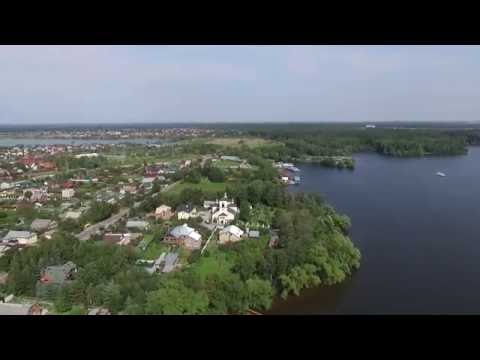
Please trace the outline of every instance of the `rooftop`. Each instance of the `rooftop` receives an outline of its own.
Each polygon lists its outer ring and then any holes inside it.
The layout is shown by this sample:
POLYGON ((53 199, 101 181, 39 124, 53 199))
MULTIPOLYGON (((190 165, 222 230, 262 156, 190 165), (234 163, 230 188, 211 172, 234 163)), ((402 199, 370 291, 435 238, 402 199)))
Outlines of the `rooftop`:
POLYGON ((25 304, 16 304, 4 303, 0 303, 0 315, 28 315, 31 305, 25 304))
POLYGON ((12 230, 8 232, 3 239, 3 241, 14 240, 18 239, 19 238, 29 238, 34 235, 34 233, 27 231, 16 231, 12 230))
POLYGON ((190 227, 185 223, 184 225, 178 226, 174 228, 170 231, 170 235, 171 235, 177 238, 183 236, 188 236, 193 238, 197 240, 201 238, 201 236, 195 229, 190 227))
POLYGON ((227 233, 229 233, 235 236, 239 237, 243 236, 244 232, 243 230, 238 227, 234 225, 230 225, 226 227, 220 232, 227 233))

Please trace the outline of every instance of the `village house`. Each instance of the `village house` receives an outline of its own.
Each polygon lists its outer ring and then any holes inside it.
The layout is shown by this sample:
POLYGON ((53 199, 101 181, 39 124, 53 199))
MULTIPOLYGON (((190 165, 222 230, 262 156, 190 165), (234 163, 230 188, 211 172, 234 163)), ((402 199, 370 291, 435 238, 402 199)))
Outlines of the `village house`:
POLYGON ((146 221, 140 220, 133 220, 133 219, 127 221, 126 226, 129 229, 137 229, 144 230, 148 229, 149 225, 150 224, 146 221))
POLYGON ((106 244, 111 245, 115 244, 120 245, 128 245, 133 241, 143 236, 143 234, 139 233, 107 233, 103 235, 103 240, 106 244))
POLYGON ((273 248, 277 247, 279 243, 279 239, 278 230, 271 230, 270 234, 270 238, 268 246, 271 248, 273 248))
POLYGON ((79 159, 80 158, 95 158, 99 156, 98 153, 83 153, 75 155, 75 158, 79 159))
POLYGON ((11 315, 15 316, 22 315, 46 315, 48 312, 48 310, 43 308, 38 304, 28 304, 6 303, 0 303, 0 315, 11 315))
POLYGON ((136 194, 137 192, 137 186, 135 185, 124 185, 122 189, 120 190, 120 194, 124 195, 124 194, 128 193, 132 194, 136 194))
POLYGON ((30 228, 34 231, 39 232, 43 232, 48 230, 51 229, 57 225, 54 221, 47 219, 35 219, 31 224, 30 228))
POLYGON ((42 272, 39 280, 43 283, 56 284, 64 284, 67 280, 72 280, 74 275, 77 271, 77 266, 72 262, 70 261, 62 265, 52 266, 46 267, 42 272))
POLYGON ((0 168, 0 179, 5 180, 11 180, 12 178, 12 177, 9 171, 5 169, 0 168))
POLYGON ((3 182, 1 183, 0 184, 0 190, 6 190, 11 189, 15 186, 11 183, 3 182))
POLYGON ((151 274, 157 273, 160 267, 160 266, 164 261, 166 254, 164 251, 156 260, 140 260, 140 262, 147 263, 153 263, 152 267, 147 267, 145 268, 148 273, 151 274))
POLYGON ((36 165, 37 160, 32 156, 28 155, 20 159, 18 162, 29 169, 33 170, 37 170, 37 163, 36 165))
POLYGON ((166 205, 162 205, 158 207, 157 207, 154 214, 156 219, 157 220, 161 219, 162 220, 170 220, 173 216, 174 214, 171 207, 166 205))
POLYGON ((3 237, 2 241, 4 244, 11 245, 31 245, 35 244, 38 240, 37 234, 33 232, 25 231, 15 231, 11 230, 3 237))
POLYGON ((194 218, 199 216, 199 215, 196 208, 190 204, 184 204, 186 205, 181 205, 176 211, 178 220, 189 220, 190 218, 194 218))
POLYGON ((147 177, 155 177, 160 174, 163 174, 164 172, 163 167, 160 165, 151 165, 147 166, 144 166, 144 175, 147 177))
POLYGON ((191 160, 182 160, 180 163, 179 168, 182 169, 190 166, 192 162, 191 160))
POLYGON ((155 177, 144 177, 142 180, 142 187, 148 190, 149 188, 150 190, 153 186, 154 180, 155 182, 155 177))
POLYGON ((74 188, 76 185, 76 183, 71 180, 68 180, 63 183, 63 188, 65 189, 74 188))
POLYGON ((178 245, 190 250, 196 250, 201 248, 202 238, 201 234, 197 232, 194 228, 189 227, 187 224, 183 224, 174 228, 165 236, 164 241, 165 243, 170 244, 178 245))
POLYGON ((47 202, 49 198, 47 191, 44 189, 40 189, 30 188, 24 190, 22 199, 28 201, 32 203, 39 202, 47 202))
POLYGON ((77 220, 81 217, 82 213, 81 211, 67 211, 64 217, 66 219, 70 219, 77 220))
POLYGON ((280 174, 280 181, 281 179, 282 183, 287 184, 291 181, 290 180, 288 176, 284 176, 283 174, 280 174))
POLYGON ((260 232, 257 230, 248 230, 247 228, 248 237, 251 238, 256 239, 260 237, 260 232))
POLYGON ((42 270, 40 275, 40 279, 37 283, 36 288, 36 293, 37 297, 43 297, 54 292, 69 282, 72 281, 77 271, 77 266, 72 262, 70 261, 62 265, 54 266, 49 266, 42 270))
POLYGON ((210 220, 213 224, 217 224, 220 228, 230 223, 234 220, 239 213, 239 208, 235 204, 233 200, 228 200, 226 192, 222 200, 216 200, 215 202, 209 201, 204 201, 204 207, 210 209, 210 220))
POLYGON ((111 311, 105 308, 95 308, 90 310, 89 309, 88 315, 111 315, 111 311))
POLYGON ((54 161, 44 160, 39 160, 38 163, 38 169, 42 171, 51 171, 56 170, 56 165, 54 161))
POLYGON ((0 199, 5 200, 17 200, 19 199, 21 195, 15 190, 2 190, 4 191, 0 191, 0 199))
POLYGON ((176 253, 168 253, 165 258, 165 263, 162 272, 164 273, 168 273, 174 270, 178 263, 178 254, 176 253))
POLYGON ((231 242, 236 242, 242 240, 242 239, 244 235, 244 231, 238 227, 234 225, 230 225, 222 229, 219 233, 219 244, 223 244, 231 242))
POLYGON ((103 235, 103 241, 108 245, 112 245, 116 244, 120 242, 124 239, 124 234, 122 233, 107 233, 103 235))
POLYGON ((66 188, 68 189, 63 189, 61 194, 62 198, 62 200, 69 200, 73 198, 75 194, 75 190, 72 188, 66 188))

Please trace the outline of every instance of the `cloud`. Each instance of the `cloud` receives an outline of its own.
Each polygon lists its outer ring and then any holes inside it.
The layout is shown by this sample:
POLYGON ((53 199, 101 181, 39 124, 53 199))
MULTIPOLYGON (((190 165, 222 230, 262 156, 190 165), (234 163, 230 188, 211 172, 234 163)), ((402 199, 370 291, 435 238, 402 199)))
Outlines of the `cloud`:
POLYGON ((480 105, 477 105, 480 58, 480 47, 378 46, 0 46, 0 125, 15 122, 32 123, 186 121, 293 121, 480 120, 480 105))

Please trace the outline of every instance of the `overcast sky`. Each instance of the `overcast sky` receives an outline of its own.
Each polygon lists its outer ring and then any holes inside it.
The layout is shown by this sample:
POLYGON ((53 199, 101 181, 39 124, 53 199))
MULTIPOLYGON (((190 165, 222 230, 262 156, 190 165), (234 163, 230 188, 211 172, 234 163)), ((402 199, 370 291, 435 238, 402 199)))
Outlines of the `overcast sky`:
POLYGON ((480 46, 0 46, 0 124, 82 123, 125 122, 129 123, 168 122, 341 121, 480 121, 480 46))

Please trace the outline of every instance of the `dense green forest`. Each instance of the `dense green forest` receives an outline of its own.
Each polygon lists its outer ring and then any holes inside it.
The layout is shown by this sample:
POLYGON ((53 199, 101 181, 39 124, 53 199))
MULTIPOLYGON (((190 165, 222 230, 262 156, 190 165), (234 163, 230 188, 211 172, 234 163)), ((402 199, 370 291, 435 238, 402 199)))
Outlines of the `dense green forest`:
POLYGON ((358 126, 354 127, 312 124, 302 124, 294 127, 282 125, 260 127, 244 130, 250 135, 264 137, 278 142, 284 145, 262 149, 265 155, 275 159, 300 160, 307 156, 349 156, 356 152, 373 151, 385 155, 402 157, 432 155, 459 155, 467 153, 467 146, 480 144, 480 131, 476 129, 469 130, 461 129, 457 130, 438 128, 440 129, 408 128, 381 128, 369 129, 358 126))

